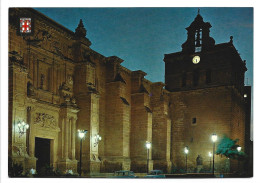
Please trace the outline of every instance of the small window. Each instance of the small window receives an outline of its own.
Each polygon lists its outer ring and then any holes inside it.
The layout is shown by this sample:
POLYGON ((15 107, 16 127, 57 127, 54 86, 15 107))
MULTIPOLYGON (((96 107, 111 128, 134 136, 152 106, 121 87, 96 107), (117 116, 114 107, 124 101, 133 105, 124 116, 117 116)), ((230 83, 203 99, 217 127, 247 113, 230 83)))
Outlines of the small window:
POLYGON ((149 107, 145 106, 144 106, 146 110, 148 113, 152 113, 152 111, 149 107))
POLYGON ((196 118, 192 118, 192 124, 196 124, 196 118))
POLYGON ((124 104, 129 105, 131 105, 129 103, 125 98, 121 97, 120 97, 124 104))

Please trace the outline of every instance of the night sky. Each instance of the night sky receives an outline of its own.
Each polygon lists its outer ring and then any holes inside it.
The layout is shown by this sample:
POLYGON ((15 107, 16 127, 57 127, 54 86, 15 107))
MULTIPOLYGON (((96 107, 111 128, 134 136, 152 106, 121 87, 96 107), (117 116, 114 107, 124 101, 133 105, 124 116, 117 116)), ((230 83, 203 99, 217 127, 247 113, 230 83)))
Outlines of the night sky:
MULTIPOLYGON (((146 79, 155 82, 160 81, 164 82, 164 61, 163 63, 164 54, 181 51, 181 46, 185 41, 187 37, 187 33, 185 28, 189 26, 196 16, 199 8, 34 8, 74 32, 81 18, 83 20, 84 25, 87 30, 87 37, 92 43, 91 48, 105 56, 117 56, 124 60, 122 65, 131 70, 142 70, 147 73, 146 79)), ((230 36, 233 36, 234 44, 241 56, 242 60, 246 60, 248 70, 245 77, 245 84, 253 85, 253 8, 200 8, 200 12, 205 22, 210 22, 212 26, 210 34, 215 40, 217 44, 230 41, 230 36)))

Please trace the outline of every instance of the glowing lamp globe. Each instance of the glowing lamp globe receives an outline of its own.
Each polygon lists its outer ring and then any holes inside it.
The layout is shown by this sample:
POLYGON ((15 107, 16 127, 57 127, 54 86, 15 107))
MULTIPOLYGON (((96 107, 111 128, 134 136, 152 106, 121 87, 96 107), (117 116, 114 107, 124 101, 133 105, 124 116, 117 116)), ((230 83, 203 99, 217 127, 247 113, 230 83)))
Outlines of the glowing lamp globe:
POLYGON ((151 143, 147 141, 146 144, 146 148, 149 149, 151 148, 151 143))
POLYGON ((212 134, 212 138, 211 136, 213 142, 216 142, 217 140, 217 135, 216 134, 212 134))

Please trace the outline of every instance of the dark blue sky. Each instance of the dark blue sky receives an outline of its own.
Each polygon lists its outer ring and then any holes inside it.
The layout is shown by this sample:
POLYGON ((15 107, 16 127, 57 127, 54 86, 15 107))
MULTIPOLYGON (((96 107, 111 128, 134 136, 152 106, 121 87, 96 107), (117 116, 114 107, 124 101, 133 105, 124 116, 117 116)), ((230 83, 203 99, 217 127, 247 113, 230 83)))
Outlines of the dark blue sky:
MULTIPOLYGON (((144 70, 147 74, 146 78, 154 82, 160 81, 164 82, 164 64, 163 60, 164 54, 181 51, 181 44, 185 42, 187 34, 186 29, 197 15, 198 8, 35 8, 39 11, 71 30, 74 32, 81 18, 87 30, 87 37, 92 43, 92 49, 106 56, 116 55, 124 60, 122 65, 131 70, 144 70)), ((247 61, 247 66, 248 70, 246 73, 245 83, 247 84, 247 78, 249 86, 253 84, 253 8, 200 8, 200 13, 206 22, 210 22, 212 26, 211 31, 211 36, 215 39, 216 44, 230 41, 231 34, 233 36, 234 44, 240 54, 242 59, 247 61)))

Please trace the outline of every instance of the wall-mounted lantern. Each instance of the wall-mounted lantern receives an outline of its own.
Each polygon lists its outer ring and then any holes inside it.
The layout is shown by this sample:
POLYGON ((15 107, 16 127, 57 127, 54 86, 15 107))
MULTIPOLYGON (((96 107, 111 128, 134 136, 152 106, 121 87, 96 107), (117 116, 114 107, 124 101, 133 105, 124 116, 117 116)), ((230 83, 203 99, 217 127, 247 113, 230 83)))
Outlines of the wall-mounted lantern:
POLYGON ((17 127, 18 125, 19 138, 24 134, 26 134, 26 130, 29 128, 29 124, 28 124, 23 121, 18 121, 17 127))

